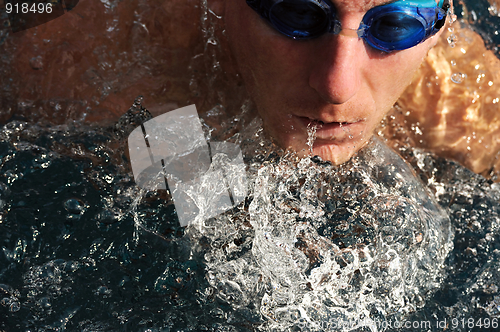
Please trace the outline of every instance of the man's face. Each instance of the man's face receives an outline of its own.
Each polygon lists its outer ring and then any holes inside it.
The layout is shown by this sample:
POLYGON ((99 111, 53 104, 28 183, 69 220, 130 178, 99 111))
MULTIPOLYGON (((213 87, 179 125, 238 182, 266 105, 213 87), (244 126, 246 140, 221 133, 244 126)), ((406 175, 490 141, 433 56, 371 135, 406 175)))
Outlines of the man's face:
MULTIPOLYGON (((338 164, 345 162, 370 140, 374 130, 411 81, 412 77, 430 48, 435 42, 437 35, 421 44, 406 50, 390 53, 385 53, 370 47, 362 39, 341 35, 326 34, 311 40, 294 40, 279 33, 247 5, 245 0, 225 0, 224 15, 226 34, 239 71, 264 123, 265 130, 284 148, 291 148, 303 156, 309 154, 307 126, 319 124, 313 149, 314 154, 338 164)), ((365 13, 373 7, 385 4, 388 0, 332 0, 343 27, 357 30, 365 13)))

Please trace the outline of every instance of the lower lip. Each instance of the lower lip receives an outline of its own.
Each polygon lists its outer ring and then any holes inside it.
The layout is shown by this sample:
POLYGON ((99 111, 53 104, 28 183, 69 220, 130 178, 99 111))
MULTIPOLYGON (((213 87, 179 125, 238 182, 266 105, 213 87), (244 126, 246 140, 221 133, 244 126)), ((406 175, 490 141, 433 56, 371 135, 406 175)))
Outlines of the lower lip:
POLYGON ((327 123, 323 123, 304 117, 298 117, 303 124, 304 124, 306 128, 309 126, 311 127, 316 125, 316 138, 320 139, 329 140, 338 140, 348 138, 352 139, 360 134, 359 129, 361 121, 353 123, 341 123, 337 122, 327 123))

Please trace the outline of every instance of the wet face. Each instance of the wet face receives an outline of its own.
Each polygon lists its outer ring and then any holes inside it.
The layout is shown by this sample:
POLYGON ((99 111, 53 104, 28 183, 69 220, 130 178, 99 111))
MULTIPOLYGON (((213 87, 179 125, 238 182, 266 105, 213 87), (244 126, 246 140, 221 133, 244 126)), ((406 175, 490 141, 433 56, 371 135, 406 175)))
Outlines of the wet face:
MULTIPOLYGON (((306 143, 308 138, 308 126, 318 126, 312 153, 337 164, 347 161, 361 148, 365 145, 384 116, 411 82, 412 77, 430 48, 436 43, 437 35, 410 49, 391 53, 387 53, 371 48, 361 39, 343 35, 326 34, 316 39, 296 41, 279 33, 247 5, 245 0, 212 0, 213 8, 223 14, 227 38, 239 71, 264 123, 265 130, 284 148, 291 148, 303 156, 310 153, 306 143)), ((373 7, 385 4, 388 0, 332 0, 343 27, 357 29, 365 13, 373 7)))

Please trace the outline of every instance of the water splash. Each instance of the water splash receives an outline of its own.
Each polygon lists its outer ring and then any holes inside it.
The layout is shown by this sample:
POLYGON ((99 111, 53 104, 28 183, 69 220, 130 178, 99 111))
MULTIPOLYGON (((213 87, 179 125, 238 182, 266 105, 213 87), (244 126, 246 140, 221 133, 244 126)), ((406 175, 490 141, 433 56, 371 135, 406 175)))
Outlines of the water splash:
POLYGON ((200 249, 207 261, 209 282, 216 291, 217 297, 247 315, 262 315, 266 320, 262 330, 286 331, 291 328, 306 328, 312 331, 323 331, 325 322, 336 322, 344 327, 338 331, 344 331, 365 326, 373 331, 384 330, 376 324, 395 317, 401 318, 424 305, 427 296, 439 286, 442 275, 442 263, 452 245, 449 220, 428 195, 403 161, 378 141, 373 141, 366 151, 344 166, 333 166, 317 157, 298 160, 291 155, 269 155, 270 163, 258 157, 250 166, 253 187, 248 210, 242 207, 234 214, 221 216, 210 221, 205 229, 189 229, 188 233, 195 243, 204 238, 205 247, 200 249))
POLYGON ((307 127, 308 138, 306 143, 309 148, 310 154, 313 154, 313 146, 316 139, 316 133, 318 128, 321 128, 322 125, 316 122, 312 123, 313 122, 310 122, 307 127))

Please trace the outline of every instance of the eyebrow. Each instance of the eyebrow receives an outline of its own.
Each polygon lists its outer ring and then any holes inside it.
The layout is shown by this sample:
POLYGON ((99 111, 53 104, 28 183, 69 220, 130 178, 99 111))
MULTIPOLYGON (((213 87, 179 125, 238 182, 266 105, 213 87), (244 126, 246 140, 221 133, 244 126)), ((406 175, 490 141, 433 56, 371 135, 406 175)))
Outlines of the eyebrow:
MULTIPOLYGON (((365 2, 362 7, 362 10, 366 12, 373 8, 390 4, 391 4, 396 2, 400 0, 388 0, 384 2, 379 4, 373 5, 373 3, 377 1, 373 0, 371 1, 365 1, 365 2)), ((332 0, 331 4, 335 6, 335 5, 332 0)))
POLYGON ((376 6, 374 6, 371 8, 376 7, 386 5, 394 3, 400 0, 390 0, 388 1, 387 1, 383 3, 376 6))

